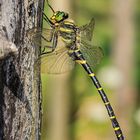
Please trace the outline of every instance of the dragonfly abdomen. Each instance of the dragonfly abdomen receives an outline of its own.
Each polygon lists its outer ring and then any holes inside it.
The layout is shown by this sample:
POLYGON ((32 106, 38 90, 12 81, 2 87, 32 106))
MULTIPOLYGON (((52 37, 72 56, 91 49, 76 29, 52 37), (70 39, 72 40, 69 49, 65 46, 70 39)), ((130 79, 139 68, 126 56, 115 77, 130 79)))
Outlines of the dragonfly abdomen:
POLYGON ((112 125, 113 127, 118 140, 124 140, 124 138, 122 132, 122 131, 116 118, 115 114, 111 105, 102 87, 92 70, 84 58, 80 50, 78 48, 77 51, 76 49, 74 53, 75 57, 75 61, 83 66, 86 71, 87 72, 89 76, 92 80, 100 95, 104 103, 107 110, 109 116, 112 123, 112 125))

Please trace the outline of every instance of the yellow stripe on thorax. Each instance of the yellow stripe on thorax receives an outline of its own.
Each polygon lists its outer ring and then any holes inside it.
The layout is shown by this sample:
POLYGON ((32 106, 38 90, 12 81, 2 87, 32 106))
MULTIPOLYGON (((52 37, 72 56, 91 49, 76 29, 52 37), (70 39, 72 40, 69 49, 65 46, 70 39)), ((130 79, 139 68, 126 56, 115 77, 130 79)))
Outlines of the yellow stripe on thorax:
POLYGON ((63 32, 70 33, 75 32, 71 29, 68 29, 61 27, 58 29, 63 32))
POLYGON ((74 51, 77 52, 81 50, 77 49, 74 51))
POLYGON ((74 50, 70 50, 68 51, 70 54, 74 52, 74 50))
POLYGON ((83 54, 77 54, 78 58, 79 57, 83 54))
POLYGON ((72 42, 71 39, 66 39, 62 37, 62 40, 68 44, 70 44, 72 42))
POLYGON ((74 26, 74 23, 69 21, 65 21, 64 24, 74 26))

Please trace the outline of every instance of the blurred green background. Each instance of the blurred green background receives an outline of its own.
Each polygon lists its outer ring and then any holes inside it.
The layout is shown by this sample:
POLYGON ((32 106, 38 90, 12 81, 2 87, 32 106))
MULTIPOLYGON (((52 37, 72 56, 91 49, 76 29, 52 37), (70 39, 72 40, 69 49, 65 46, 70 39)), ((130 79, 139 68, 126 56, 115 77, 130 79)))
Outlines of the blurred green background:
MULTIPOLYGON (((107 94, 114 109, 120 125, 127 140, 140 140, 140 46, 140 1, 136 0, 64 0, 50 0, 50 3, 55 11, 60 10, 68 12, 70 14, 70 18, 73 19, 78 26, 88 23, 93 16, 96 21, 92 43, 95 45, 101 46, 104 52, 104 57, 101 63, 96 67, 95 72, 104 89, 107 94)), ((72 72, 56 75, 42 74, 43 105, 42 106, 43 110, 42 131, 42 140, 116 140, 115 135, 105 108, 99 95, 88 76, 81 66, 76 65, 74 70, 72 72)), ((45 12, 48 17, 52 17, 52 12, 45 3, 45 12)), ((48 27, 44 21, 44 27, 48 29, 48 27)))

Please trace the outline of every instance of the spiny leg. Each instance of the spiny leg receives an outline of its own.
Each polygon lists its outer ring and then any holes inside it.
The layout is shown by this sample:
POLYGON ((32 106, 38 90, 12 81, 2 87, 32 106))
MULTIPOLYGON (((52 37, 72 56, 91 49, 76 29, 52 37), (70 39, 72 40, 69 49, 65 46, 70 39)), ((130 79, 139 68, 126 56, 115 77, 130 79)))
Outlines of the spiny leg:
POLYGON ((41 51, 41 55, 42 55, 46 54, 51 53, 55 50, 52 49, 52 46, 44 46, 42 50, 41 51), (46 48, 50 48, 51 50, 46 52, 45 53, 46 48))
POLYGON ((43 15, 43 17, 48 24, 52 27, 54 26, 52 25, 54 25, 44 12, 44 11, 40 6, 39 8, 41 11, 43 15))
MULTIPOLYGON (((50 41, 48 42, 52 42, 52 45, 50 46, 47 45, 43 47, 42 52, 41 50, 41 55, 49 53, 52 53, 55 49, 57 45, 57 40, 58 38, 57 33, 54 33, 54 35, 50 41), (47 52, 47 50, 45 53, 46 48, 51 48, 51 50, 47 52)), ((45 40, 47 43, 48 41, 45 37, 41 35, 41 38, 45 40)))
POLYGON ((55 12, 51 5, 50 5, 48 0, 46 0, 46 1, 48 5, 52 11, 54 14, 55 12))

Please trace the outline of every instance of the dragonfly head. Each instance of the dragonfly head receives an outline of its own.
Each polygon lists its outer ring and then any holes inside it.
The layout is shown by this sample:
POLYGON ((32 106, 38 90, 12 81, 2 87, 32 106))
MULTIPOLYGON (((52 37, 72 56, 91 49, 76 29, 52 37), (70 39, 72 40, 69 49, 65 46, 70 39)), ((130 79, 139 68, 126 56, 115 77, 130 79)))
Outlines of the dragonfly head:
POLYGON ((50 17, 51 22, 55 24, 55 23, 59 23, 63 21, 68 18, 68 13, 66 13, 62 11, 56 11, 51 18, 50 17))

